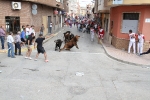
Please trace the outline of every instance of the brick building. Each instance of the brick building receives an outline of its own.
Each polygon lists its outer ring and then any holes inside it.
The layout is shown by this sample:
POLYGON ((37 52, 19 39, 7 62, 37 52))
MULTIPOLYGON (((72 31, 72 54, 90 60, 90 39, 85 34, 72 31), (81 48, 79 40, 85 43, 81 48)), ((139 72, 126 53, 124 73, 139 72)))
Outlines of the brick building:
POLYGON ((47 34, 49 31, 49 24, 51 20, 53 24, 53 31, 55 31, 64 26, 63 25, 65 15, 65 11, 67 11, 67 9, 66 0, 46 0, 9 0, 2 0, 4 1, 0 1, 0 26, 2 26, 7 29, 5 30, 8 32, 12 31, 13 32, 19 31, 22 25, 34 25, 35 27, 35 31, 38 32, 39 32, 41 25, 44 24, 45 29, 44 34, 47 34))
POLYGON ((130 29, 133 30, 134 33, 138 33, 138 31, 142 32, 145 36, 144 51, 148 49, 148 43, 150 39, 150 4, 150 0, 95 0, 97 1, 99 6, 98 10, 102 16, 100 16, 101 18, 103 28, 108 27, 109 35, 110 36, 108 36, 111 44, 115 47, 119 49, 123 49, 128 50, 129 38, 128 34, 130 29), (105 26, 105 22, 103 22, 103 18, 104 20, 105 18, 109 20, 108 23, 109 26, 105 26), (109 14, 109 16, 105 16, 107 15, 108 12, 109 14))

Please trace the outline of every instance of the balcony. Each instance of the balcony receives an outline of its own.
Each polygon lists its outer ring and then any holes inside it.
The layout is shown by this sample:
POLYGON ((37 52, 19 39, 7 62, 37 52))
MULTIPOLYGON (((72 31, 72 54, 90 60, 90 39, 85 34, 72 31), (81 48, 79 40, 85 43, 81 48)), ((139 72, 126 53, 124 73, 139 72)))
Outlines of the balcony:
POLYGON ((148 5, 149 4, 150 6, 150 0, 105 0, 106 3, 107 1, 106 6, 109 7, 121 5, 144 5, 144 4, 148 5))
POLYGON ((107 7, 107 1, 105 0, 101 0, 101 2, 98 2, 98 12, 107 13, 109 13, 110 7, 107 7))
POLYGON ((64 8, 62 3, 60 2, 55 1, 57 0, 21 0, 23 1, 27 1, 41 4, 53 7, 56 7, 62 9, 64 8))

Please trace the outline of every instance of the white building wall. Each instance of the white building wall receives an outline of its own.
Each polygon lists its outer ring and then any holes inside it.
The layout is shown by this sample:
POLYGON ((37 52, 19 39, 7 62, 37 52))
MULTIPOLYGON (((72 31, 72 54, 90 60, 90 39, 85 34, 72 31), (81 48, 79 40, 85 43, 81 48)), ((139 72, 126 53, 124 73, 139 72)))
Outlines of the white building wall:
MULTIPOLYGON (((98 0, 98 11, 106 11, 106 10, 110 10, 110 8, 109 7, 105 7, 105 2, 104 2, 105 0, 98 0)), ((107 0, 106 1, 107 1, 107 0)))

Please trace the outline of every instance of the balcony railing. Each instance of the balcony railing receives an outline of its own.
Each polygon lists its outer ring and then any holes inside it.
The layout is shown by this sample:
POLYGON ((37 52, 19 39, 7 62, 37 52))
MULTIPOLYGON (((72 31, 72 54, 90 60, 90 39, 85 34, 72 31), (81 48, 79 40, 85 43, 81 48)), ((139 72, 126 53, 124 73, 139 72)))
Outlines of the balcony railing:
POLYGON ((107 1, 106 6, 110 6, 121 5, 137 5, 146 4, 150 4, 150 0, 105 0, 106 3, 107 1))
POLYGON ((62 3, 60 2, 55 1, 57 0, 21 0, 24 1, 28 1, 41 4, 53 7, 57 7, 61 9, 63 9, 64 8, 62 3))

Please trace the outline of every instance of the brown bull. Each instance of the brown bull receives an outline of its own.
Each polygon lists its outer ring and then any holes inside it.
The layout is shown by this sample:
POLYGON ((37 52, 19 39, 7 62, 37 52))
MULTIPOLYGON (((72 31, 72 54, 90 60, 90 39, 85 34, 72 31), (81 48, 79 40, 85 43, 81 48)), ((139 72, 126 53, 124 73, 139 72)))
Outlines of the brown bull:
POLYGON ((65 50, 69 50, 74 46, 76 46, 77 49, 79 49, 77 43, 78 40, 80 36, 77 35, 73 38, 69 41, 70 42, 65 43, 64 47, 62 49, 61 48, 59 52, 62 50, 67 49, 65 50))

